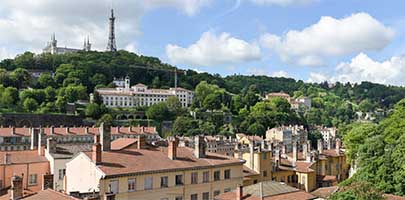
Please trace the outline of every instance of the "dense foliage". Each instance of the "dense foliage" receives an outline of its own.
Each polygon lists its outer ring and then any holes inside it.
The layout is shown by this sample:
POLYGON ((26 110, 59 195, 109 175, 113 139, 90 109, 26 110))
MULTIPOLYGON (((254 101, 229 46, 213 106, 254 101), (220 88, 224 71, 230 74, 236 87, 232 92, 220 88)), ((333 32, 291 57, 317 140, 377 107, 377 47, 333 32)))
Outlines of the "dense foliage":
POLYGON ((363 181, 368 182, 378 189, 386 193, 393 193, 399 195, 405 195, 405 128, 405 100, 402 100, 396 104, 392 113, 389 117, 377 124, 366 123, 360 124, 355 124, 348 128, 348 132, 344 136, 344 143, 346 146, 348 152, 348 156, 352 163, 355 163, 358 170, 354 177, 348 180, 345 184, 349 185, 363 181))

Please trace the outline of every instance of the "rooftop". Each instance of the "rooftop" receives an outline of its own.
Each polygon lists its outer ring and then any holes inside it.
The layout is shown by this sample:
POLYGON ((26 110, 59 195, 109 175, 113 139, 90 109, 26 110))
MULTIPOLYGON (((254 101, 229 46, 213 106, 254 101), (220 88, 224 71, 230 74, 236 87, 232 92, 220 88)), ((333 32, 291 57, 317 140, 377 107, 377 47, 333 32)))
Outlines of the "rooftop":
MULTIPOLYGON (((54 199, 63 200, 78 200, 78 199, 67 195, 50 189, 45 189, 47 190, 42 190, 36 193, 28 192, 24 191, 23 197, 20 199, 31 200, 56 200, 54 199)), ((1 196, 0 195, 0 200, 10 200, 10 191, 8 194, 1 196)))
MULTIPOLYGON (((243 187, 243 198, 241 199, 248 200, 260 200, 261 195, 264 200, 270 199, 273 200, 297 200, 295 199, 306 200, 314 199, 317 198, 313 195, 304 191, 298 189, 279 182, 269 181, 243 187)), ((236 199, 236 194, 235 190, 230 192, 224 193, 216 197, 216 199, 221 200, 232 200, 236 199)))
POLYGON ((20 164, 33 163, 48 162, 48 160, 43 156, 38 155, 38 150, 24 150, 22 151, 0 151, 0 165, 4 165, 5 161, 5 155, 7 154, 9 155, 9 159, 8 164, 20 164))
MULTIPOLYGON (((143 173, 159 171, 166 171, 190 168, 208 168, 219 165, 242 165, 244 161, 235 158, 213 153, 207 153, 206 158, 196 158, 193 153, 195 150, 187 147, 177 147, 177 159, 173 160, 169 159, 166 147, 148 147, 144 149, 126 149, 115 151, 106 151, 102 152, 102 163, 96 166, 108 176, 139 173, 143 173)), ((85 154, 91 159, 92 152, 86 152, 85 154)))
MULTIPOLYGON (((99 134, 99 127, 53 127, 53 134, 57 136, 58 135, 83 135, 90 134, 92 135, 99 134)), ((143 127, 135 126, 133 127, 111 127, 111 134, 142 134, 140 133, 147 134, 157 134, 156 127, 143 127)), ((13 128, 9 127, 5 128, 0 128, 0 136, 4 137, 11 136, 9 137, 16 136, 30 136, 30 132, 31 128, 13 128)), ((43 128, 46 135, 51 135, 51 127, 43 128)), ((40 128, 35 128, 38 129, 40 128)))

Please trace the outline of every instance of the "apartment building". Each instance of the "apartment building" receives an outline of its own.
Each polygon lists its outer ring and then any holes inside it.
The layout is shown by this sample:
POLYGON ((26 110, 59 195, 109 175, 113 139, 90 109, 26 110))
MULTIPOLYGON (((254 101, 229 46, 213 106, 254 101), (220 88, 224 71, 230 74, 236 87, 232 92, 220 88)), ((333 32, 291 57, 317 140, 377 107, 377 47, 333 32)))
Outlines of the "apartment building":
POLYGON ((67 193, 84 194, 94 191, 100 195, 100 198, 104 198, 110 195, 114 195, 116 199, 190 200, 208 200, 219 194, 233 190, 238 184, 242 184, 243 179, 242 168, 244 161, 234 158, 218 154, 206 152, 206 145, 203 137, 195 137, 195 145, 194 149, 186 147, 178 147, 179 140, 175 138, 170 139, 168 143, 168 147, 155 147, 150 145, 145 142, 141 136, 133 147, 113 150, 103 148, 106 144, 106 140, 100 144, 98 141, 93 145, 92 151, 80 153, 67 163, 66 176, 66 189, 67 193))
MULTIPOLYGON (((12 127, 0 127, 0 151, 26 150, 30 149, 34 149, 37 147, 38 139, 40 139, 42 145, 45 145, 47 138, 51 137, 59 143, 93 143, 94 135, 98 135, 103 130, 98 127, 24 127, 20 128, 12 127)), ((140 126, 126 127, 106 127, 105 125, 103 129, 111 131, 111 139, 114 140, 120 138, 136 138, 138 134, 142 134, 146 136, 148 142, 154 142, 162 140, 155 127, 144 127, 140 126)))
POLYGON ((118 81, 117 84, 118 87, 114 88, 99 88, 95 90, 99 93, 102 99, 103 103, 108 107, 131 107, 146 106, 150 106, 154 104, 167 101, 168 98, 172 96, 177 97, 183 107, 187 107, 191 105, 194 96, 194 92, 180 87, 167 89, 149 89, 146 85, 139 83, 131 87, 129 77, 126 77, 124 83, 118 81))

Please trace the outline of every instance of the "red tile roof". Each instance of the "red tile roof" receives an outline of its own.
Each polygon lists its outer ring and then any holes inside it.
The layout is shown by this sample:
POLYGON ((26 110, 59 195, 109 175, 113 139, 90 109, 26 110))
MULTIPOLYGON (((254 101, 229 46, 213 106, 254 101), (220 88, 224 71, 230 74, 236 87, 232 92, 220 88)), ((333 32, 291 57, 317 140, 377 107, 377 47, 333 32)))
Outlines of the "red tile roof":
POLYGON ((46 190, 39 191, 38 193, 23 198, 21 199, 32 200, 78 200, 80 199, 70 196, 69 196, 60 192, 55 191, 50 189, 46 189, 46 190))
POLYGON ((329 187, 323 187, 319 188, 312 192, 310 193, 318 197, 326 199, 331 195, 336 192, 339 188, 338 186, 333 186, 329 187))
POLYGON ((45 156, 41 156, 38 154, 38 150, 25 150, 23 151, 0 151, 0 165, 2 165, 5 163, 4 158, 5 160, 5 155, 8 154, 9 156, 9 164, 20 164, 31 163, 48 162, 48 161, 45 156))
MULTIPOLYGON (((213 153, 207 153, 207 157, 198 159, 193 155, 194 149, 186 147, 177 147, 177 160, 168 159, 167 147, 159 147, 155 148, 149 147, 146 149, 126 149, 119 151, 108 151, 102 152, 102 164, 96 166, 108 176, 120 175, 125 174, 141 173, 166 170, 173 170, 191 168, 211 167, 219 165, 242 165, 244 161, 235 158, 213 153)), ((85 154, 91 159, 92 152, 86 152, 85 154)))
MULTIPOLYGON (((99 134, 99 128, 97 127, 54 127, 54 134, 57 135, 86 135, 86 130, 88 134, 99 134)), ((111 127, 111 134, 115 135, 116 134, 157 134, 156 128, 154 127, 142 127, 136 126, 134 127, 111 127)), ((0 136, 30 136, 30 129, 32 128, 14 128, 14 135, 13 132, 13 128, 0 128, 0 136)), ((47 135, 51 135, 51 128, 47 127, 49 128, 44 128, 44 133, 47 135)))
POLYGON ((111 142, 111 149, 114 150, 121 150, 127 148, 127 147, 136 143, 137 143, 138 140, 133 138, 121 138, 117 139, 111 142))

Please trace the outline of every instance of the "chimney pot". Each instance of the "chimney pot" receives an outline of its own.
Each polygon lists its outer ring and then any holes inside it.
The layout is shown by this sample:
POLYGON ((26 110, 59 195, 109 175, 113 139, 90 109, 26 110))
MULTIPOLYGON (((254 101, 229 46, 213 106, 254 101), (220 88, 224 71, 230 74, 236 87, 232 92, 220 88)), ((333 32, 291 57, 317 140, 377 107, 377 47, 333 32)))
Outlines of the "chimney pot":
POLYGON ((23 180, 22 178, 17 176, 13 176, 11 182, 11 200, 17 200, 22 198, 23 196, 23 180))
POLYGON ((194 146, 195 144, 194 154, 196 158, 204 158, 206 154, 206 145, 204 139, 204 137, 202 136, 195 136, 195 142, 194 146))
POLYGON ((238 185, 236 189, 236 200, 242 200, 243 198, 243 186, 242 185, 238 185))
POLYGON ((138 141, 137 145, 138 149, 142 149, 145 148, 146 144, 145 137, 146 136, 142 134, 138 134, 138 141))
POLYGON ((180 140, 176 137, 172 138, 169 138, 168 151, 168 156, 171 160, 175 160, 177 156, 177 149, 179 141, 180 140))

